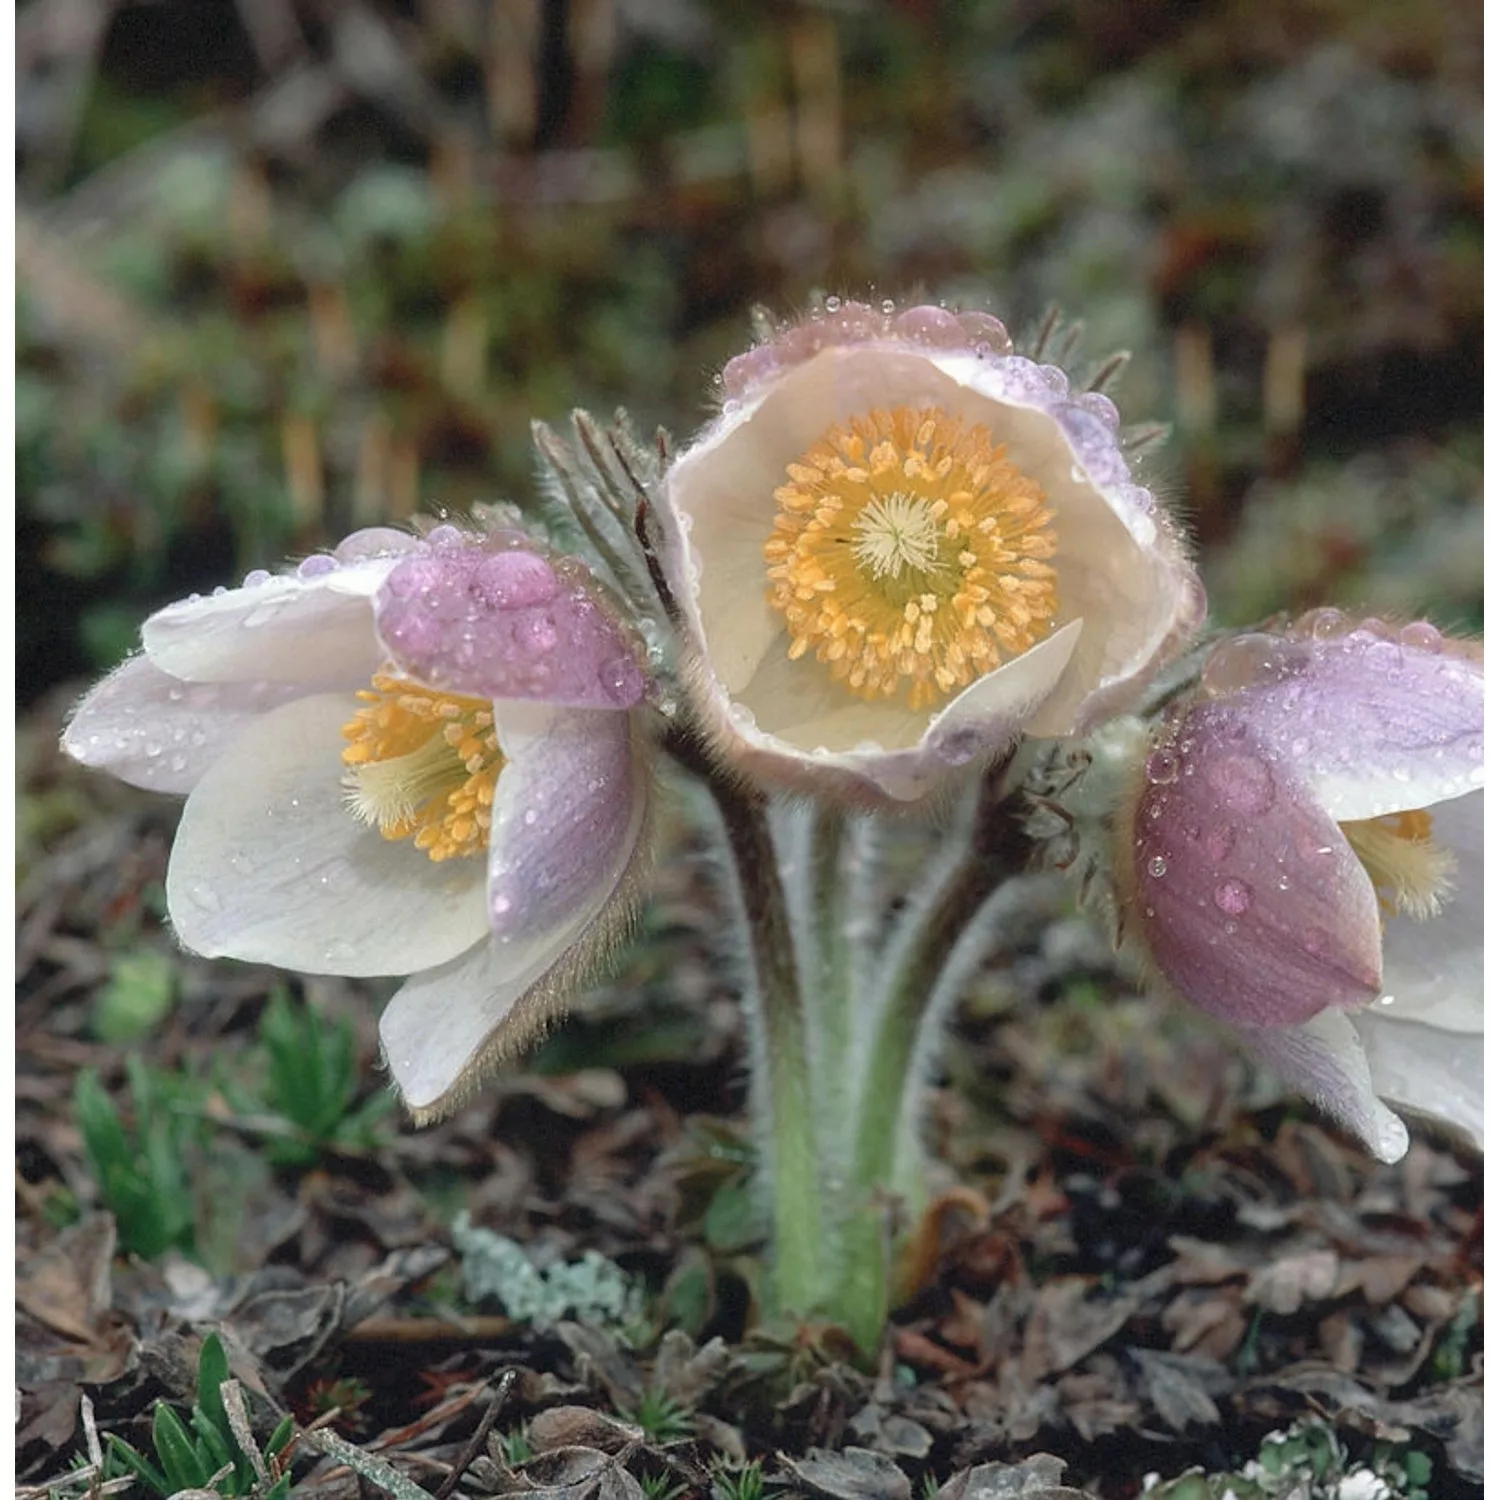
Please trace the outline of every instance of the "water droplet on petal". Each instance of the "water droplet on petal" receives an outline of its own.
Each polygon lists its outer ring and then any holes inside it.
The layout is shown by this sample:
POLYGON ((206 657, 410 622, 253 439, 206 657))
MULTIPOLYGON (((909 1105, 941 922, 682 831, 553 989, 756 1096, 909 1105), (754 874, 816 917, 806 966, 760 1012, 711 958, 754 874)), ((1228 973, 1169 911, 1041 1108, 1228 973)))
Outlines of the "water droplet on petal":
POLYGON ((1218 862, 1224 861, 1233 850, 1236 840, 1236 832, 1232 825, 1226 823, 1217 825, 1211 829, 1207 837, 1206 845, 1211 858, 1218 862))
POLYGON ((1168 863, 1165 857, 1159 854, 1151 857, 1147 863, 1147 873, 1154 878, 1161 878, 1167 873, 1168 863))
POLYGON ((1145 764, 1145 776, 1149 782, 1159 785, 1171 784, 1177 780, 1180 769, 1180 762, 1176 751, 1169 746, 1162 746, 1151 753, 1147 758, 1145 764))
POLYGON ((1276 797, 1274 780, 1270 766, 1260 756, 1246 753, 1228 755, 1212 762, 1209 771, 1210 779, 1227 807, 1237 812, 1252 814, 1264 813, 1275 803, 1276 797))
POLYGON ((1243 915, 1252 906, 1252 894, 1248 885, 1239 879, 1231 878, 1218 884, 1214 892, 1215 905, 1224 913, 1235 916, 1243 915))

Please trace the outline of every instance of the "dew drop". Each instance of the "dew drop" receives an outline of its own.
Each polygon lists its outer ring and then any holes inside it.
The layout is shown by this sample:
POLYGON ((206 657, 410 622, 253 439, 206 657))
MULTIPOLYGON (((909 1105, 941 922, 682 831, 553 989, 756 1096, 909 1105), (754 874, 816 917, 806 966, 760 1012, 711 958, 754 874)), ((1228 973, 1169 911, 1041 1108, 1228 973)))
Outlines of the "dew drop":
POLYGON ((893 299, 886 298, 882 300, 880 306, 883 313, 887 316, 894 314, 896 305, 893 299))
POLYGON ((1179 778, 1180 762, 1177 753, 1169 746, 1162 746, 1152 752, 1147 758, 1145 764, 1145 776, 1148 781, 1157 785, 1165 785, 1173 783, 1179 778))
POLYGON ((1239 753, 1225 756, 1211 763, 1209 773, 1210 779, 1227 807, 1237 812, 1255 814, 1266 812, 1276 801, 1275 787, 1271 769, 1264 759, 1254 754, 1239 753))
POLYGON ((1211 858, 1217 862, 1223 862, 1233 850, 1236 840, 1236 832, 1232 825, 1225 823, 1216 826, 1210 830, 1206 840, 1206 847, 1211 858))
POLYGON ((833 313, 838 312, 842 305, 842 301, 839 296, 830 294, 824 298, 824 306, 828 312, 833 313))
POLYGON ((1154 878, 1161 878, 1167 873, 1168 865, 1166 858, 1159 854, 1151 857, 1147 863, 1147 873, 1154 878))
POLYGON ((189 889, 190 900, 203 911, 216 912, 222 910, 223 902, 217 891, 206 882, 199 881, 192 884, 189 889))
POLYGON ((1234 916, 1240 916, 1249 910, 1252 904, 1252 894, 1248 884, 1238 879, 1232 878, 1219 883, 1214 892, 1214 904, 1224 913, 1234 916))
POLYGON ((1442 633, 1431 623, 1424 621, 1417 621, 1406 624, 1400 629, 1398 637, 1403 645, 1423 651, 1439 651, 1443 643, 1442 633))
POLYGON ((243 581, 243 586, 247 588, 257 588, 269 581, 271 574, 265 569, 254 569, 246 574, 243 581))
POLYGON ((305 579, 311 579, 326 576, 337 570, 338 564, 335 558, 327 554, 316 554, 302 560, 297 567, 297 577, 305 579))

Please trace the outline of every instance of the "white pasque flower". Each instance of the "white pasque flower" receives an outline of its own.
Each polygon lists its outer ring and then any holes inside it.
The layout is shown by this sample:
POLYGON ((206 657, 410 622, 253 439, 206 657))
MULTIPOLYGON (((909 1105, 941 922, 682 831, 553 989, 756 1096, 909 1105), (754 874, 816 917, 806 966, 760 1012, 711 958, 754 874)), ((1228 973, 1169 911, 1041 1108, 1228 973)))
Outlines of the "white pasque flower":
POLYGON ((1126 931, 1153 982, 1229 1024, 1269 1064, 1389 1162, 1405 1154, 1408 1131, 1382 1098, 1447 1122, 1477 1142, 1482 1139, 1483 929, 1483 665, 1478 645, 1447 639, 1423 621, 1395 629, 1377 620, 1353 622, 1331 608, 1306 615, 1282 635, 1253 634, 1225 640, 1204 665, 1202 692, 1136 753, 1116 823, 1115 884, 1126 931))
POLYGON ((571 559, 544 559, 519 533, 470 534, 442 525, 422 539, 391 529, 360 532, 287 575, 250 574, 243 587, 170 605, 144 622, 143 649, 83 698, 62 738, 68 754, 137 785, 188 797, 167 870, 168 909, 181 942, 198 953, 343 976, 409 975, 380 1019, 385 1058, 406 1104, 420 1120, 447 1113, 473 1088, 487 1065, 522 1046, 553 1013, 627 916, 645 844, 651 783, 630 708, 643 698, 644 680, 627 641, 571 559))
POLYGON ((768 780, 874 804, 917 800, 962 765, 1002 749, 1021 735, 1073 734, 1123 706, 1202 622, 1205 596, 1178 534, 1149 491, 1135 481, 1119 442, 1117 410, 1102 393, 1071 393, 1064 372, 1015 355, 1003 325, 986 314, 846 303, 791 327, 728 364, 721 378, 723 412, 666 472, 664 569, 685 614, 688 682, 715 747, 729 762, 768 780))

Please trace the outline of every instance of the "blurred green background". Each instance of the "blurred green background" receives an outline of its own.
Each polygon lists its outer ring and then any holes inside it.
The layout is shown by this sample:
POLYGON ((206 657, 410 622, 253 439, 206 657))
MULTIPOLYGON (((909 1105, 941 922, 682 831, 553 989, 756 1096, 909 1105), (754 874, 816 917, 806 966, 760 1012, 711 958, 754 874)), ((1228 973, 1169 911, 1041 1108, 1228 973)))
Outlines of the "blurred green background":
POLYGON ((1229 623, 1322 601, 1480 625, 1481 4, 1382 0, 808 3, 680 0, 33 0, 18 7, 18 673, 21 702, 120 658, 149 608, 332 540, 353 526, 531 492, 530 419, 619 406, 684 438, 706 413, 712 370, 747 341, 752 304, 788 314, 815 292, 944 298, 1031 327, 1057 303, 1096 356, 1127 346, 1137 356, 1116 393, 1128 420, 1167 419, 1176 435, 1155 471, 1201 541, 1215 615, 1229 623))

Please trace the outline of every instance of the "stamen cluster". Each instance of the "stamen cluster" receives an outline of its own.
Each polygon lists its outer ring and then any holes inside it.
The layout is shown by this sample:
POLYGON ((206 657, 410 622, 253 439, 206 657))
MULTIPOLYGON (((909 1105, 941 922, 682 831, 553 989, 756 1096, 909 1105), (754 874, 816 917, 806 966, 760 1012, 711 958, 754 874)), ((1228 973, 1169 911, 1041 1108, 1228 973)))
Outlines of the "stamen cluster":
POLYGON ((356 694, 365 704, 344 727, 345 799, 352 812, 392 842, 408 838, 434 862, 483 854, 488 844, 491 805, 504 758, 499 748, 491 706, 487 700, 444 694, 383 672, 375 674, 371 688, 356 694))
POLYGON ((791 660, 813 651, 851 691, 866 699, 889 698, 904 690, 913 710, 948 697, 1011 657, 1021 655, 1049 632, 1057 611, 1056 572, 1047 562, 1057 545, 1042 487, 1010 463, 987 429, 932 409, 875 410, 833 426, 787 470, 787 482, 774 491, 779 510, 765 548, 770 604, 787 619, 791 660))

